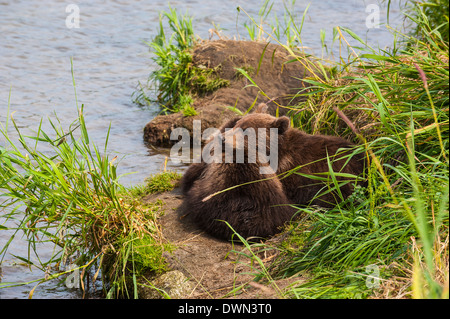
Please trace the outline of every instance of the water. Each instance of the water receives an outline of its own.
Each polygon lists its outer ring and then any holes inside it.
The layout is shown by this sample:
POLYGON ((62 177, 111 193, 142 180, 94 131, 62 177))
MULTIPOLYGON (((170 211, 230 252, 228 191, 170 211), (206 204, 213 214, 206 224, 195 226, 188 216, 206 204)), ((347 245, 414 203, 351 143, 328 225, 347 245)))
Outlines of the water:
MULTIPOLYGON (((155 67, 150 58, 148 47, 143 43, 155 36, 159 23, 159 11, 169 9, 168 2, 159 0, 149 1, 132 0, 110 1, 76 1, 80 15, 80 27, 69 29, 66 24, 68 2, 55 0, 39 1, 3 1, 0 5, 0 123, 4 123, 7 112, 8 99, 11 91, 10 109, 20 128, 27 134, 36 131, 41 118, 55 118, 55 112, 65 129, 77 116, 77 111, 70 62, 72 56, 78 104, 84 104, 87 127, 92 141, 99 146, 103 146, 109 125, 111 129, 108 147, 111 157, 117 155, 121 159, 118 170, 120 174, 135 173, 122 177, 121 182, 125 185, 134 185, 142 182, 151 174, 161 170, 166 156, 164 152, 155 151, 147 148, 142 139, 143 126, 159 112, 156 105, 146 108, 138 107, 131 102, 131 96, 139 81, 145 83, 150 71, 155 67)), ((393 37, 383 26, 378 29, 368 29, 365 22, 368 15, 365 10, 370 1, 344 0, 298 0, 294 7, 296 14, 301 16, 307 5, 311 2, 302 32, 302 41, 311 53, 321 54, 320 30, 324 28, 327 44, 331 44, 333 26, 344 26, 351 29, 375 47, 385 48, 393 42, 393 37)), ((223 35, 239 38, 248 38, 245 28, 239 27, 248 20, 243 12, 238 15, 236 8, 240 6, 252 16, 256 16, 262 2, 254 0, 238 1, 223 1, 219 0, 201 1, 171 1, 171 7, 183 13, 187 11, 194 17, 193 24, 197 34, 207 39, 213 22, 224 30, 223 35)), ((2 264, 2 282, 28 282, 42 277, 42 272, 34 268, 29 269, 12 255, 27 256, 27 242, 19 239, 14 240, 2 264)), ((70 289, 53 281, 37 286, 33 298, 81 298, 80 289, 70 289)), ((36 283, 0 290, 0 298, 26 298, 36 283)), ((398 1, 392 1, 390 14, 391 24, 402 25, 398 1)), ((282 1, 276 0, 273 9, 281 19, 284 11, 282 1)), ((0 247, 4 246, 12 232, 2 230, 0 234, 0 247)), ((43 245, 40 250, 44 257, 51 254, 53 246, 43 245)), ((380 23, 386 22, 386 8, 380 4, 380 23)), ((182 171, 184 167, 179 167, 169 162, 169 166, 182 171)), ((44 120, 44 131, 51 131, 50 127, 44 120)), ((0 139, 0 146, 4 146, 4 141, 0 139)))

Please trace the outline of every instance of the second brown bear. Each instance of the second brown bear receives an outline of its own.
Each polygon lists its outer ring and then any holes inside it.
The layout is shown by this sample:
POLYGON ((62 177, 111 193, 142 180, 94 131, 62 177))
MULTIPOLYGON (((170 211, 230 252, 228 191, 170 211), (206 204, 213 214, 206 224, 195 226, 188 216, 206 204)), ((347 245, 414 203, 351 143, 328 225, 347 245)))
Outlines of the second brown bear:
MULTIPOLYGON (((260 169, 268 164, 261 163, 257 157, 254 162, 249 159, 249 149, 256 145, 249 144, 247 138, 242 138, 238 143, 236 139, 224 139, 220 160, 216 163, 193 163, 184 175, 181 184, 182 190, 185 196, 184 205, 186 211, 194 221, 198 225, 209 234, 222 239, 230 239, 235 231, 245 238, 252 237, 260 237, 267 238, 279 232, 281 227, 296 214, 297 209, 291 206, 289 201, 285 194, 281 183, 274 171, 270 174, 261 174, 260 169), (225 152, 228 146, 234 153, 243 149, 244 161, 227 163, 225 152)), ((234 119, 224 125, 220 130, 223 134, 226 128, 233 128, 225 134, 229 135, 240 134, 235 132, 242 120, 234 119)), ((279 133, 287 128, 281 119, 279 133)), ((272 123, 275 127, 278 123, 272 123)))
POLYGON ((325 207, 331 207, 348 197, 353 191, 355 183, 353 176, 360 176, 364 171, 364 155, 355 151, 355 145, 339 137, 319 135, 310 135, 296 129, 290 128, 290 119, 286 117, 277 118, 263 113, 254 113, 243 117, 234 119, 223 125, 220 131, 223 135, 241 134, 250 128, 257 132, 262 128, 266 129, 266 135, 257 134, 257 141, 262 138, 266 139, 266 153, 276 152, 278 163, 276 170, 262 175, 260 167, 267 167, 267 163, 262 163, 256 155, 255 161, 249 161, 249 149, 258 148, 258 144, 245 137, 241 140, 242 145, 236 145, 236 138, 232 142, 234 150, 238 147, 244 147, 244 163, 226 163, 224 151, 221 163, 196 163, 191 165, 182 179, 182 189, 185 196, 185 207, 199 226, 212 235, 222 238, 229 238, 233 233, 225 221, 238 233, 245 237, 253 236, 268 237, 278 232, 282 226, 294 216, 297 210, 290 205, 308 205, 313 204, 325 207), (270 129, 275 129, 278 137, 277 145, 270 145, 269 141, 270 129), (331 167, 335 175, 329 173, 331 167), (225 133, 226 128, 232 129, 225 133), (340 187, 334 187, 336 182, 340 187))

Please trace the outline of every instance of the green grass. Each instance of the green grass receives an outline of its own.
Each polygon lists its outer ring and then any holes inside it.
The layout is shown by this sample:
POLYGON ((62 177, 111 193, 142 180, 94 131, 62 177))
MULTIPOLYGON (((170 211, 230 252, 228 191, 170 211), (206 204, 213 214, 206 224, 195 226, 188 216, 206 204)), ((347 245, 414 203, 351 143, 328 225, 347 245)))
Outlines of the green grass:
MULTIPOLYGON (((448 274, 449 120, 448 13, 442 10, 449 1, 435 0, 430 4, 414 5, 405 13, 413 28, 406 34, 398 33, 391 50, 376 50, 366 45, 356 33, 336 26, 333 37, 343 47, 349 37, 356 39, 364 48, 363 53, 357 53, 355 48, 347 46, 348 57, 341 55, 338 63, 316 60, 315 75, 303 80, 312 85, 309 91, 297 92, 307 98, 292 111, 292 122, 306 132, 340 135, 359 142, 369 158, 368 184, 335 208, 325 211, 316 207, 301 208, 302 218, 287 227, 284 238, 263 243, 250 243, 236 235, 244 244, 244 250, 236 249, 240 257, 252 259, 250 274, 274 288, 279 297, 306 298, 360 298, 381 297, 448 298, 448 274), (299 276, 299 281, 286 291, 278 289, 276 279, 299 276), (270 250, 276 257, 268 265, 261 256, 270 250), (374 268, 378 273, 377 278, 372 278, 374 268)), ((30 265, 32 257, 38 261, 31 265, 44 271, 51 269, 50 276, 35 281, 36 285, 66 275, 68 271, 54 270, 54 266, 66 263, 76 264, 85 280, 89 272, 94 279, 101 273, 105 295, 109 297, 136 297, 138 274, 150 271, 156 274, 167 270, 162 252, 173 248, 163 242, 158 223, 162 202, 144 205, 135 197, 172 189, 180 175, 170 172, 155 175, 139 188, 126 190, 118 182, 115 159, 107 156, 108 133, 104 148, 98 148, 90 142, 81 106, 76 121, 65 131, 56 121, 50 121, 54 132, 44 132, 40 122, 35 136, 23 136, 12 116, 0 130, 7 144, 0 149, 1 218, 15 220, 14 234, 0 252, 4 257, 15 238, 23 236, 29 241, 27 256, 16 256, 30 265), (55 253, 47 260, 41 259, 38 246, 42 241, 55 244, 55 253), (12 124, 19 137, 17 145, 7 133, 12 124), (41 143, 52 150, 39 152, 41 143)), ((163 14, 174 34, 166 38, 162 25, 152 45, 162 69, 152 75, 160 93, 159 100, 167 110, 194 113, 189 108, 198 91, 192 87, 186 87, 186 80, 202 90, 216 89, 208 80, 214 79, 214 70, 199 74, 193 66, 190 51, 194 42, 191 19, 180 17, 172 10, 163 14)), ((283 24, 277 20, 270 34, 253 20, 245 28, 254 38, 287 39, 286 44, 279 43, 292 55, 294 61, 302 61, 303 54, 293 49, 301 43, 301 31, 306 17, 295 18, 287 6, 283 24)), ((266 0, 259 14, 260 23, 270 16, 272 5, 266 0)), ((21 284, 2 282, 0 288, 21 284)), ((230 294, 236 294, 241 287, 236 287, 230 294)), ((251 75, 244 71, 243 75, 251 79, 251 75)))
POLYGON ((160 173, 154 174, 149 177, 144 185, 134 187, 130 189, 131 194, 135 196, 140 196, 157 193, 169 191, 173 190, 177 185, 182 176, 180 173, 172 171, 168 171, 160 173))
MULTIPOLYGON (((280 278, 307 274, 311 279, 289 289, 288 296, 299 298, 367 298, 372 296, 397 297, 448 298, 448 251, 445 247, 448 240, 448 205, 449 183, 448 173, 449 123, 448 13, 442 10, 449 3, 436 0, 431 3, 410 6, 405 15, 413 27, 407 34, 396 32, 396 39, 391 50, 376 50, 370 47, 353 31, 339 27, 335 28, 339 43, 348 45, 348 38, 355 38, 361 47, 357 49, 347 45, 348 57, 340 56, 340 62, 316 61, 322 72, 303 80, 312 85, 309 91, 299 91, 307 98, 292 111, 293 123, 305 132, 344 136, 363 145, 369 159, 368 186, 331 210, 325 211, 312 207, 302 209, 303 217, 300 222, 292 224, 287 231, 288 238, 275 246, 280 256, 268 267, 270 276, 256 275, 255 280, 280 278), (380 272, 379 285, 374 287, 367 284, 368 266, 374 267, 380 272), (395 286, 392 278, 396 278, 403 286, 395 286), (397 271, 390 271, 395 264, 397 271)), ((303 55, 294 51, 288 38, 287 45, 280 42, 278 34, 265 33, 266 37, 278 42, 299 62, 303 55)), ((294 34, 298 40, 304 19, 295 27, 293 18, 285 19, 291 31, 283 34, 294 34)), ((262 250, 259 243, 253 249, 262 250)))
POLYGON ((195 36, 192 25, 192 18, 186 15, 180 16, 175 9, 170 8, 169 12, 162 12, 160 15, 160 25, 158 34, 152 41, 147 44, 151 49, 154 56, 152 59, 159 67, 152 71, 149 77, 147 86, 140 85, 139 89, 134 94, 134 102, 141 105, 145 105, 151 102, 157 102, 161 107, 164 112, 182 112, 186 116, 196 115, 196 111, 192 106, 195 98, 214 91, 221 87, 229 85, 229 81, 223 79, 218 76, 218 67, 214 68, 208 68, 205 66, 197 66, 193 64, 192 55, 193 49, 197 42, 195 36), (148 88, 155 88, 157 99, 153 100, 149 97, 148 88), (164 20, 168 22, 168 26, 172 34, 167 37, 163 24, 164 20))
MULTIPOLYGON (((0 216, 3 221, 14 220, 15 226, 8 227, 1 225, 0 230, 10 230, 14 233, 0 251, 2 261, 8 252, 8 247, 18 239, 28 241, 28 253, 24 256, 14 256, 34 269, 40 269, 45 276, 32 282, 36 285, 30 293, 31 298, 37 286, 43 282, 58 278, 64 280, 69 272, 69 266, 75 267, 81 277, 83 295, 90 289, 86 285, 90 277, 91 283, 101 276, 104 295, 108 297, 135 297, 137 291, 136 276, 144 272, 160 273, 168 269, 161 253, 172 248, 163 241, 157 219, 163 213, 161 203, 144 204, 118 183, 116 158, 109 158, 107 151, 109 131, 103 148, 99 148, 90 141, 84 118, 84 107, 80 106, 76 120, 65 131, 57 120, 48 120, 54 131, 44 132, 40 121, 36 135, 24 136, 12 116, 7 114, 8 121, 0 126, 0 135, 4 138, 5 146, 0 148, 0 216), (54 244, 54 249, 50 258, 43 258, 39 249, 41 243, 54 244), (9 136, 12 125, 19 140, 9 136), (45 146, 45 153, 39 150, 45 146)), ((0 289, 31 282, 16 283, 1 282, 0 289)), ((161 181, 157 187, 163 187, 161 181)))
MULTIPOLYGON (((449 0, 432 0, 428 1, 417 2, 416 6, 420 6, 421 10, 414 10, 414 4, 410 4, 413 9, 409 9, 408 15, 412 22, 418 24, 423 24, 422 21, 427 21, 423 28, 413 28, 411 35, 426 42, 429 37, 430 33, 434 33, 438 37, 442 39, 441 43, 449 43, 449 33, 448 29, 449 15, 448 16, 449 8, 449 0)), ((434 43, 439 45, 439 42, 434 43)))

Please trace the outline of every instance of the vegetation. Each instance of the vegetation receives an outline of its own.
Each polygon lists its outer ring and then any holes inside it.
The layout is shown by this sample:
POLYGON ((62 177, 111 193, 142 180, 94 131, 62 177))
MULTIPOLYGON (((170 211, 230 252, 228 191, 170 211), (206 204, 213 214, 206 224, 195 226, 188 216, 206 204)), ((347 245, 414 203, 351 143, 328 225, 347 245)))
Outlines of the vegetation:
MULTIPOLYGON (((323 72, 303 81, 313 85, 308 91, 300 91, 307 99, 292 110, 293 124, 310 133, 340 134, 359 142, 369 158, 368 185, 331 210, 325 211, 316 207, 300 208, 301 218, 289 225, 283 235, 265 243, 250 243, 236 233, 236 238, 245 244, 235 251, 243 258, 251 258, 255 279, 272 286, 280 297, 301 298, 354 298, 383 297, 448 298, 448 267, 449 133, 448 12, 448 1, 434 0, 423 4, 411 4, 405 16, 414 26, 409 34, 397 33, 397 41, 390 50, 374 50, 351 30, 336 26, 333 37, 340 47, 347 45, 347 58, 340 51, 339 62, 315 61, 323 72), (277 288, 276 279, 297 276, 299 281, 284 292, 277 288), (268 252, 273 252, 272 263, 266 263, 261 257, 268 252), (358 41, 360 48, 348 46, 348 36, 358 41)), ((58 123, 50 121, 54 130, 52 134, 44 132, 39 124, 36 136, 23 136, 13 118, 0 128, 7 145, 0 148, 1 218, 16 220, 14 234, 0 253, 4 257, 11 242, 22 232, 29 242, 28 256, 17 256, 31 265, 33 254, 39 262, 32 265, 49 274, 35 284, 67 274, 66 265, 75 264, 84 281, 90 275, 93 283, 101 273, 106 297, 137 296, 137 276, 145 272, 162 273, 166 268, 162 253, 173 248, 162 240, 157 218, 163 213, 161 202, 145 205, 135 196, 172 189, 180 175, 170 172, 155 175, 143 186, 127 191, 118 182, 115 160, 107 156, 108 135, 104 147, 100 149, 90 143, 81 106, 77 119, 66 134, 58 123), (37 246, 43 242, 55 243, 55 254, 48 260, 41 260, 37 246), (19 136, 19 146, 15 145, 7 132, 11 123, 19 136), (51 151, 39 152, 40 145, 48 147, 51 151)), ((161 68, 152 73, 150 80, 158 89, 158 101, 166 111, 181 111, 193 115, 192 103, 195 97, 227 84, 216 77, 216 71, 192 65, 192 48, 195 43, 191 20, 186 17, 179 18, 173 9, 161 15, 159 33, 149 45, 155 50, 155 61, 161 68), (174 33, 167 39, 163 27, 163 17, 168 19, 169 27, 174 33)), ((283 22, 276 18, 268 33, 261 27, 270 14, 272 6, 267 0, 260 10, 259 23, 245 24, 251 38, 276 41, 292 54, 293 61, 302 59, 304 53, 298 50, 305 13, 300 21, 287 6, 283 22)), ((143 103, 150 98, 142 91, 136 99, 143 103)), ((7 287, 18 283, 1 283, 0 287, 7 287)), ((246 71, 241 74, 251 79, 251 72, 246 71)))
POLYGON ((141 186, 137 186, 129 190, 134 196, 140 196, 173 190, 177 185, 178 181, 181 179, 182 175, 179 173, 172 171, 166 171, 166 172, 155 174, 151 176, 146 180, 146 184, 141 186))
MULTIPOLYGON (((195 109, 192 106, 195 97, 209 93, 221 87, 229 85, 228 81, 220 78, 217 74, 217 68, 209 68, 206 66, 197 66, 192 63, 192 51, 196 41, 192 25, 192 19, 185 16, 178 17, 176 10, 170 8, 170 12, 162 12, 160 15, 160 26, 158 34, 150 43, 147 43, 152 50, 155 56, 152 60, 160 67, 152 71, 149 77, 149 85, 155 87, 157 92, 157 98, 152 102, 157 102, 165 112, 182 112, 186 116, 196 115, 195 109), (163 18, 167 19, 172 34, 170 37, 166 37, 163 24, 163 18)), ((145 87, 141 85, 139 90, 135 93, 136 97, 134 102, 143 105, 153 101, 149 97, 145 87)))
MULTIPOLYGON (((448 68, 448 13, 442 9, 449 1, 434 1, 426 4, 412 4, 405 15, 415 26, 410 35, 396 32, 401 41, 394 43, 390 51, 376 50, 370 47, 352 31, 336 27, 339 43, 348 43, 346 36, 354 38, 361 44, 359 53, 348 44, 349 58, 340 57, 340 62, 322 66, 324 73, 303 81, 314 85, 311 91, 298 93, 306 96, 307 100, 299 105, 292 113, 297 126, 310 133, 325 133, 351 137, 363 144, 371 163, 368 173, 369 186, 333 209, 326 212, 313 207, 302 209, 303 219, 288 229, 289 237, 274 247, 280 256, 269 268, 270 282, 275 278, 306 275, 312 278, 305 283, 293 287, 288 293, 289 297, 308 298, 417 297, 422 298, 448 298, 448 146, 449 77, 448 68)), ((298 60, 303 56, 295 52, 289 40, 287 45, 281 43, 279 38, 269 34, 270 39, 277 41, 298 60)), ((254 245, 255 250, 267 250, 268 246, 254 245)), ((268 278, 266 270, 256 278, 268 278)))
MULTIPOLYGON (((6 140, 6 146, 0 148, 0 208, 2 220, 16 220, 17 227, 11 228, 14 234, 0 252, 3 259, 10 244, 22 233, 29 243, 27 256, 15 256, 31 266, 36 267, 46 273, 46 277, 35 281, 36 286, 45 281, 59 277, 73 271, 79 271, 82 283, 89 281, 94 282, 101 273, 104 292, 107 297, 132 296, 136 294, 136 276, 145 271, 150 271, 156 274, 166 270, 165 260, 162 256, 163 251, 172 249, 170 245, 162 241, 161 232, 157 219, 163 213, 161 202, 145 205, 120 185, 116 173, 116 158, 110 159, 107 154, 108 133, 103 150, 90 143, 84 119, 82 106, 76 121, 71 124, 67 134, 58 124, 49 119, 54 130, 52 134, 42 131, 42 120, 35 136, 23 136, 13 118, 0 127, 0 132, 6 140), (38 247, 42 243, 51 243, 55 245, 54 253, 47 261, 41 258, 38 247), (8 126, 12 124, 19 137, 19 146, 15 145, 8 133, 8 126), (50 147, 44 152, 39 151, 41 147, 50 147), (76 137, 79 130, 80 136, 76 137)), ((0 288, 26 283, 10 283, 2 282, 0 288)), ((162 175, 157 175, 159 188, 164 187, 162 175)), ((84 295, 88 288, 82 285, 84 295)), ((170 178, 175 178, 174 174, 169 174, 170 178)), ((0 229, 7 229, 4 225, 0 229)))

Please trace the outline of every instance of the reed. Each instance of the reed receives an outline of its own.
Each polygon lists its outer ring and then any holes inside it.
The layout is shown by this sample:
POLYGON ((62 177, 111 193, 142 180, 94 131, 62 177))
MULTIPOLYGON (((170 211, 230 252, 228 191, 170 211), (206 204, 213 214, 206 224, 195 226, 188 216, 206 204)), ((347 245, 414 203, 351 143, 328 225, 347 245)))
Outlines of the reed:
MULTIPOLYGON (((362 145, 368 156, 368 188, 360 190, 332 210, 324 211, 315 207, 301 208, 304 218, 287 228, 288 238, 278 243, 279 257, 269 268, 270 279, 283 277, 308 275, 311 279, 292 288, 287 295, 299 298, 338 298, 397 297, 448 298, 448 200, 449 188, 448 169, 449 79, 448 66, 448 13, 442 10, 449 2, 437 0, 422 4, 409 4, 405 12, 405 17, 413 28, 407 33, 396 32, 395 42, 390 50, 376 50, 367 45, 356 33, 344 28, 336 27, 337 42, 347 45, 348 57, 340 56, 339 62, 321 61, 323 74, 302 80, 312 85, 307 92, 298 92, 307 99, 291 111, 294 125, 308 132, 345 136, 362 145), (357 39, 359 49, 351 47, 347 38, 357 39), (371 273, 374 268, 377 272, 377 278, 371 273), (393 277, 402 285, 396 285, 393 277)), ((265 32, 266 37, 284 46, 297 61, 305 54, 291 45, 294 41, 281 42, 278 32, 265 32)), ((283 34, 297 34, 303 24, 303 18, 298 27, 293 27, 294 19, 288 18, 292 30, 283 34)), ((262 24, 255 26, 263 31, 262 24)), ((276 25, 268 30, 278 30, 276 25)), ((265 278, 262 274, 255 279, 265 278)))
MULTIPOLYGON (((166 265, 161 253, 170 247, 162 240, 161 232, 157 219, 161 212, 161 203, 144 205, 139 199, 134 197, 118 182, 116 157, 110 158, 107 153, 109 129, 103 149, 93 145, 89 138, 84 117, 84 106, 80 107, 76 119, 65 132, 58 120, 48 119, 54 132, 44 132, 41 121, 34 136, 25 136, 10 113, 7 121, 0 128, 0 133, 5 141, 5 146, 0 148, 0 212, 2 221, 14 220, 16 225, 9 228, 1 225, 1 229, 10 229, 14 233, 0 252, 2 261, 14 239, 24 237, 28 242, 28 252, 26 256, 15 256, 24 262, 44 272, 45 276, 35 281, 35 286, 30 293, 30 298, 40 283, 57 278, 64 280, 69 273, 78 272, 83 295, 89 291, 88 283, 93 284, 101 275, 104 294, 108 297, 137 296, 136 277, 144 271, 151 271, 156 274, 166 270, 166 265), (53 244, 55 248, 50 258, 43 258, 39 249, 41 243, 53 244), (11 124, 18 138, 10 137, 11 124)), ((29 283, 11 283, 1 282, 0 288, 29 283)))
MULTIPOLYGON (((245 243, 239 258, 250 258, 254 280, 265 280, 281 297, 308 298, 448 298, 449 117, 448 14, 448 1, 434 0, 423 4, 412 3, 406 10, 405 16, 412 26, 408 34, 395 31, 397 40, 389 51, 371 48, 355 33, 343 27, 335 27, 333 38, 348 55, 340 54, 338 62, 316 59, 313 76, 302 80, 312 85, 308 90, 297 92, 306 99, 290 111, 293 124, 308 133, 320 133, 344 136, 360 144, 359 150, 366 152, 368 160, 367 187, 361 188, 333 209, 326 211, 317 207, 299 207, 302 218, 288 225, 283 235, 263 243, 250 243, 236 233, 235 239, 245 243), (278 287, 275 280, 286 277, 299 277, 299 282, 283 292, 278 287), (260 254, 270 250, 276 252, 270 264, 265 263, 260 254), (349 37, 358 40, 359 49, 349 46, 349 37)), ((12 116, 0 130, 7 144, 0 149, 1 218, 15 220, 14 234, 0 252, 3 259, 12 241, 21 234, 29 241, 28 256, 17 256, 31 265, 32 255, 37 261, 32 266, 48 273, 48 277, 37 280, 36 284, 65 275, 69 270, 54 270, 55 265, 74 264, 81 271, 82 283, 89 275, 93 282, 101 274, 106 297, 137 296, 137 276, 144 271, 163 272, 166 268, 162 253, 170 248, 163 241, 157 219, 161 212, 160 202, 145 206, 135 196, 173 187, 172 180, 180 176, 154 176, 147 185, 129 192, 119 184, 116 172, 117 160, 107 156, 108 133, 103 149, 97 147, 89 140, 82 105, 75 120, 65 132, 58 121, 49 120, 53 130, 52 134, 42 131, 42 120, 35 136, 24 136, 12 116), (47 260, 41 260, 37 246, 44 241, 55 244, 55 253, 47 260), (18 135, 18 144, 7 134, 11 124, 18 135), (38 147, 43 144, 51 151, 41 152, 38 147)), ((195 40, 190 18, 179 18, 173 9, 162 15, 159 34, 150 44, 156 53, 155 62, 163 68, 149 77, 158 85, 158 100, 167 111, 184 111, 192 115, 193 88, 184 86, 189 82, 199 88, 214 77, 214 71, 208 71, 201 85, 194 81, 200 77, 191 64, 190 51, 195 40), (163 26, 163 18, 167 19, 173 34, 167 39, 163 26)), ((304 61, 300 34, 306 15, 299 19, 287 5, 283 21, 278 19, 266 30, 262 27, 274 6, 266 0, 257 18, 244 27, 254 39, 269 39, 278 43, 292 55, 292 61, 304 61)), ((251 72, 237 70, 251 81, 251 72)), ((17 284, 2 282, 0 288, 17 284)), ((335 180, 336 173, 329 171, 329 178, 335 180)), ((295 169, 286 174, 297 174, 295 169)))
POLYGON ((198 66, 194 65, 192 59, 192 52, 195 45, 198 41, 195 36, 192 24, 192 18, 187 15, 179 15, 175 9, 170 8, 168 12, 163 11, 160 15, 160 24, 158 33, 152 41, 147 43, 153 54, 153 61, 159 66, 150 73, 147 85, 140 85, 140 87, 134 94, 134 102, 141 105, 145 105, 151 102, 155 102, 159 104, 163 112, 182 112, 186 116, 196 115, 196 112, 192 105, 196 97, 213 91, 221 87, 229 85, 229 81, 220 78, 217 74, 217 69, 198 66), (166 36, 165 22, 171 34, 166 36), (149 98, 156 95, 156 99, 149 98))

